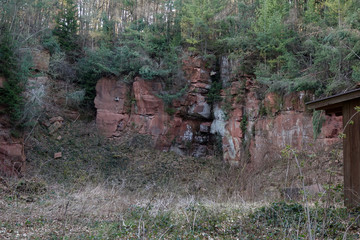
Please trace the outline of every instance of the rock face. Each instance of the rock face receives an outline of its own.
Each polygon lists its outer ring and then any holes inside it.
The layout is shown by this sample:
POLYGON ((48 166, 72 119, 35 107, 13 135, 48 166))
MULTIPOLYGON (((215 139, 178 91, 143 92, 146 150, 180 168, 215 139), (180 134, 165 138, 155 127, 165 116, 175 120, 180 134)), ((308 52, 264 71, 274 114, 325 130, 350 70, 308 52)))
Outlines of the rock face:
MULTIPOLYGON (((312 113, 306 111, 305 102, 313 98, 312 94, 307 92, 302 92, 290 93, 284 96, 280 96, 275 93, 268 93, 262 97, 263 90, 260 85, 247 76, 243 76, 234 80, 227 79, 227 86, 222 92, 222 102, 214 107, 214 120, 211 128, 211 132, 221 134, 223 142, 223 153, 224 160, 233 164, 247 163, 255 168, 264 163, 267 159, 279 157, 281 150, 288 146, 299 150, 308 148, 310 144, 314 145, 319 149, 328 149, 331 145, 340 141, 338 135, 342 129, 342 116, 323 116, 324 120, 322 130, 315 142, 313 134, 312 113)), ((231 68, 228 62, 222 68, 231 68)), ((222 70, 222 72, 227 72, 230 70, 222 70)))
POLYGON ((124 130, 129 118, 128 109, 129 108, 128 104, 130 101, 128 94, 130 94, 129 87, 125 83, 119 82, 114 79, 101 78, 98 82, 96 86, 96 90, 97 94, 95 100, 95 106, 97 109, 97 114, 96 121, 98 128, 105 136, 110 137, 118 134, 118 131, 124 130))
POLYGON ((0 175, 11 176, 20 176, 24 170, 25 166, 25 160, 26 160, 24 152, 23 139, 17 139, 11 136, 11 132, 8 117, 3 114, 0 117, 0 175))
POLYGON ((106 137, 118 137, 128 131, 150 135, 156 148, 199 157, 213 153, 213 143, 217 136, 221 138, 222 142, 223 157, 226 162, 237 165, 243 163, 255 167, 270 158, 278 157, 282 149, 289 145, 297 149, 304 149, 311 143, 323 149, 329 148, 333 144, 340 141, 337 136, 341 130, 342 118, 337 116, 325 116, 322 131, 315 142, 313 138, 312 114, 306 110, 305 102, 314 97, 309 92, 290 93, 282 97, 275 93, 264 94, 263 86, 257 83, 252 77, 243 75, 234 78, 234 63, 223 58, 221 62, 220 73, 220 80, 223 85, 220 102, 212 104, 207 103, 207 96, 212 83, 211 72, 200 58, 194 57, 187 57, 183 62, 183 69, 188 85, 187 91, 181 98, 173 100, 171 104, 166 104, 161 97, 163 90, 162 84, 158 81, 148 81, 137 77, 131 85, 109 78, 103 78, 99 80, 96 87, 97 95, 95 101, 97 112, 96 122, 99 129, 106 137))
POLYGON ((151 136, 154 142, 155 147, 162 150, 171 150, 183 154, 188 154, 196 156, 203 156, 211 152, 210 136, 211 114, 211 107, 206 101, 206 95, 211 85, 210 75, 202 60, 198 58, 189 58, 184 61, 184 71, 189 83, 188 92, 182 97, 173 101, 172 104, 166 104, 160 97, 162 90, 162 86, 160 82, 156 81, 147 81, 138 77, 135 78, 131 86, 115 79, 103 78, 99 80, 96 87, 97 95, 95 99, 95 106, 97 110, 96 122, 99 130, 107 137, 119 137, 127 131, 132 131, 141 134, 146 134, 151 136))

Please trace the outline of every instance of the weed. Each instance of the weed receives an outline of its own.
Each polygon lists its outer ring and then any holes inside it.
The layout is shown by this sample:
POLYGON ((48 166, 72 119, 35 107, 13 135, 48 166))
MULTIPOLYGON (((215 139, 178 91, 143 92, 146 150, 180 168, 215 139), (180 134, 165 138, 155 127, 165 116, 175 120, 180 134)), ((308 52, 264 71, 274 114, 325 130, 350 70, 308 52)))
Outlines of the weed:
POLYGON ((220 94, 222 89, 222 83, 217 81, 213 81, 215 82, 212 82, 210 89, 207 95, 207 102, 210 103, 216 103, 221 101, 221 99, 222 99, 220 94))
POLYGON ((169 114, 171 116, 175 114, 176 113, 176 109, 171 107, 166 107, 165 110, 165 112, 169 114))
POLYGON ((242 133, 243 137, 244 137, 247 131, 248 119, 247 115, 244 111, 243 117, 242 115, 242 119, 240 125, 240 126, 242 133))
POLYGON ((313 114, 312 122, 313 126, 314 139, 317 139, 318 135, 321 133, 321 129, 323 124, 325 121, 325 119, 322 113, 322 111, 314 111, 313 114))

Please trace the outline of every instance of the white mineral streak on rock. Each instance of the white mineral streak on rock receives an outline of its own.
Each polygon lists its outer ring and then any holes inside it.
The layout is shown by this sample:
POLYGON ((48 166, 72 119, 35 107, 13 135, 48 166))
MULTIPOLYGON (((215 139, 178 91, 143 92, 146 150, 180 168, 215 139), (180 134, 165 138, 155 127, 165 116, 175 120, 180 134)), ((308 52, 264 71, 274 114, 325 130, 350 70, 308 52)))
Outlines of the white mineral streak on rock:
POLYGON ((220 134, 221 136, 225 136, 225 127, 226 123, 225 118, 225 114, 223 110, 217 105, 215 105, 214 108, 214 120, 211 125, 211 133, 214 134, 220 134))
POLYGON ((182 137, 184 141, 188 141, 188 142, 192 141, 193 137, 192 127, 189 125, 185 126, 187 127, 187 129, 184 133, 183 137, 182 137))

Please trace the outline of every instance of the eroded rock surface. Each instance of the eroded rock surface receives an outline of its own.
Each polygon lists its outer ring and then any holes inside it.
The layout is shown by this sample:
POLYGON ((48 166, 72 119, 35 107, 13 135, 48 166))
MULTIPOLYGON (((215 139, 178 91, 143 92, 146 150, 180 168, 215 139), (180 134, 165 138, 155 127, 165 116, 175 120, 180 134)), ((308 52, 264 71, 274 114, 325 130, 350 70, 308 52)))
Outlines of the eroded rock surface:
POLYGON ((0 175, 11 176, 21 176, 25 168, 25 163, 26 157, 25 159, 23 140, 22 138, 14 138, 11 134, 11 130, 10 121, 8 117, 4 114, 0 114, 0 175))
POLYGON ((96 86, 96 90, 97 94, 94 102, 97 109, 97 113, 96 120, 97 126, 101 133, 108 137, 116 135, 118 131, 124 130, 128 121, 129 117, 128 111, 129 107, 128 105, 131 100, 128 94, 130 94, 129 87, 124 83, 115 79, 103 78, 98 81, 96 86))
POLYGON ((97 111, 97 127, 108 137, 117 137, 128 131, 133 131, 137 133, 151 135, 155 145, 159 149, 198 157, 213 153, 214 140, 217 134, 222 140, 223 159, 227 162, 237 165, 245 163, 255 168, 268 159, 279 157, 280 151, 288 145, 297 149, 306 149, 309 144, 315 145, 320 149, 327 149, 333 144, 339 142, 338 136, 342 126, 342 118, 337 116, 325 116, 322 131, 315 142, 313 135, 312 113, 306 110, 305 102, 313 98, 312 94, 307 92, 290 93, 284 96, 274 93, 266 93, 262 86, 255 81, 253 77, 242 75, 234 78, 234 63, 222 59, 220 73, 223 88, 220 102, 211 104, 207 103, 207 96, 212 83, 211 75, 216 73, 207 69, 203 59, 195 57, 190 57, 183 60, 183 71, 189 85, 186 93, 181 98, 173 100, 169 106, 158 96, 164 91, 160 81, 147 81, 138 77, 130 85, 114 79, 104 78, 100 79, 96 87, 97 93, 95 104, 97 111))
POLYGON ((210 137, 211 113, 211 107, 206 101, 206 95, 211 86, 211 82, 209 70, 205 68, 204 62, 199 58, 189 58, 184 61, 184 71, 189 84, 188 92, 179 99, 175 99, 169 106, 158 96, 163 92, 162 84, 158 81, 147 81, 138 77, 135 78, 133 84, 128 84, 115 79, 103 78, 99 80, 96 87, 97 95, 95 99, 95 106, 97 109, 97 116, 96 120, 98 128, 106 137, 118 137, 127 131, 131 131, 141 134, 151 135, 154 142, 155 147, 162 150, 171 150, 183 154, 188 154, 196 156, 203 156, 207 154, 211 151, 210 137))
POLYGON ((222 102, 222 109, 224 109, 224 104, 232 105, 227 112, 219 113, 219 106, 214 109, 215 117, 212 127, 212 133, 217 132, 223 136, 223 144, 224 160, 234 164, 238 164, 242 162, 249 163, 255 167, 260 165, 269 158, 278 158, 282 149, 288 146, 299 150, 306 149, 312 144, 317 146, 321 149, 328 149, 331 145, 340 141, 338 135, 342 128, 342 116, 324 116, 324 120, 322 131, 315 142, 314 137, 312 119, 312 113, 308 112, 305 107, 305 96, 311 96, 311 94, 303 92, 291 93, 284 96, 280 96, 275 93, 268 93, 262 100, 257 91, 258 87, 255 83, 250 84, 251 80, 245 78, 241 81, 247 82, 240 101, 238 101, 239 95, 234 94, 234 83, 231 84, 229 92, 230 96, 224 96, 224 99, 230 99, 230 103, 222 102), (219 115, 227 116, 227 121, 223 120, 219 121, 219 115))

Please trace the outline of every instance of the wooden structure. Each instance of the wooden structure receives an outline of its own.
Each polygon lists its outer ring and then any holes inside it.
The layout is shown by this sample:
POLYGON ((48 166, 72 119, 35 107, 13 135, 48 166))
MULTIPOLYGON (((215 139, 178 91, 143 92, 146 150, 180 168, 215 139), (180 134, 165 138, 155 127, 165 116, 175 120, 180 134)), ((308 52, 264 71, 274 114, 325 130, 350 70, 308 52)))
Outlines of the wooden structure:
POLYGON ((343 117, 344 134, 343 145, 344 177, 344 190, 345 206, 350 207, 360 207, 360 113, 354 108, 360 105, 360 89, 355 89, 355 90, 306 103, 308 108, 318 110, 325 110, 326 114, 334 113, 337 115, 342 115, 343 117))

